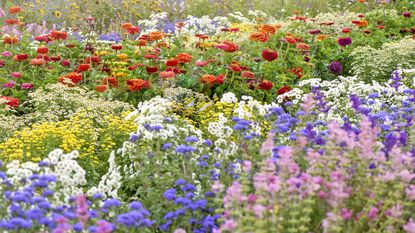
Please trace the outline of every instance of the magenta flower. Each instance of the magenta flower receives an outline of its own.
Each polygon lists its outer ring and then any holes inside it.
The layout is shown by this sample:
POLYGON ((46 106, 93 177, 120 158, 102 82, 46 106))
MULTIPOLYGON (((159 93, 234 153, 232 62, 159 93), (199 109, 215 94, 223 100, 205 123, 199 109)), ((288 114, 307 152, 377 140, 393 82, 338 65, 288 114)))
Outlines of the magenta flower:
POLYGON ((379 210, 377 209, 379 208, 373 207, 369 210, 368 215, 368 217, 371 219, 375 219, 377 216, 379 210))
POLYGON ((338 43, 339 45, 344 47, 345 46, 349 45, 353 42, 352 41, 350 37, 347 37, 343 38, 338 38, 338 43))
POLYGON ((22 83, 20 87, 20 88, 25 90, 29 90, 34 88, 34 85, 31 83, 22 83))
POLYGON ((23 75, 19 72, 11 72, 11 75, 10 73, 11 77, 16 78, 21 78, 22 76, 23 75))
POLYGON ((12 55, 13 54, 9 51, 5 51, 1 53, 1 56, 6 57, 11 57, 12 55))
POLYGON ((12 80, 10 81, 9 81, 3 84, 2 87, 7 88, 13 88, 15 84, 16 83, 12 80))

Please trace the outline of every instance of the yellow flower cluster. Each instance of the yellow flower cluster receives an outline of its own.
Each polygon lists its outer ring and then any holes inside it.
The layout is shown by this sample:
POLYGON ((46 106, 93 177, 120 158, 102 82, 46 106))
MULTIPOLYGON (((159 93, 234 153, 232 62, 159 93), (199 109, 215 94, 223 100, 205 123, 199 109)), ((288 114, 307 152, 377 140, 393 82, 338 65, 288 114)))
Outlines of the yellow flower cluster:
POLYGON ((46 122, 41 124, 33 125, 32 128, 26 128, 20 131, 15 132, 13 136, 3 143, 0 144, 0 159, 7 162, 14 159, 38 162, 50 151, 56 148, 61 148, 67 153, 73 150, 79 150, 82 159, 86 159, 94 163, 99 162, 99 153, 107 153, 114 149, 127 139, 130 132, 134 131, 135 127, 134 122, 123 120, 123 116, 114 116, 108 115, 98 123, 94 117, 89 115, 85 111, 79 113, 67 120, 59 122, 46 122))

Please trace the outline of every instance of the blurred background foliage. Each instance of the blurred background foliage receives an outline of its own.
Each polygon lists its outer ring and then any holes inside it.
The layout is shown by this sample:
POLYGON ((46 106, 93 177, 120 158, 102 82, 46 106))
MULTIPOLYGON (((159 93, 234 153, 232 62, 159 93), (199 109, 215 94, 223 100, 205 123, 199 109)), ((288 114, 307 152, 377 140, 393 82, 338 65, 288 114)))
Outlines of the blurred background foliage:
POLYGON ((198 17, 206 15, 211 16, 226 16, 228 13, 239 12, 246 15, 248 11, 255 10, 259 10, 264 12, 277 18, 283 18, 290 15, 296 14, 305 15, 311 17, 321 12, 342 11, 356 11, 363 12, 368 11, 375 5, 384 5, 385 8, 401 9, 413 4, 413 1, 407 0, 2 0, 2 8, 7 12, 8 7, 15 5, 21 6, 24 10, 20 16, 20 21, 27 23, 34 23, 41 24, 45 23, 49 26, 55 24, 61 27, 76 27, 84 23, 86 18, 95 18, 95 22, 99 27, 100 32, 111 31, 111 25, 126 22, 134 23, 141 19, 146 19, 152 14, 163 12, 167 12, 169 18, 172 22, 185 18, 189 15, 198 17))

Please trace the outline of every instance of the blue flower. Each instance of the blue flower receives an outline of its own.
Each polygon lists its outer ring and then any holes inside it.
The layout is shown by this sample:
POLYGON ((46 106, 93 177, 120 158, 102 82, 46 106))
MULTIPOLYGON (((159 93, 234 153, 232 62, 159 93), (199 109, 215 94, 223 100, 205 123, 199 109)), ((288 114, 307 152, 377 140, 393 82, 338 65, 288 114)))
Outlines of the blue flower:
POLYGON ((163 197, 167 199, 168 200, 174 200, 176 197, 176 190, 174 189, 169 189, 167 190, 163 193, 163 197))
POLYGON ((131 202, 129 206, 131 208, 129 209, 138 210, 142 209, 142 204, 138 201, 133 201, 135 202, 131 202))
POLYGON ((191 137, 186 137, 185 140, 185 142, 189 142, 187 143, 192 142, 198 142, 198 138, 197 137, 189 136, 191 137))
POLYGON ((180 178, 175 182, 175 185, 179 186, 187 184, 186 183, 186 181, 184 179, 180 178))

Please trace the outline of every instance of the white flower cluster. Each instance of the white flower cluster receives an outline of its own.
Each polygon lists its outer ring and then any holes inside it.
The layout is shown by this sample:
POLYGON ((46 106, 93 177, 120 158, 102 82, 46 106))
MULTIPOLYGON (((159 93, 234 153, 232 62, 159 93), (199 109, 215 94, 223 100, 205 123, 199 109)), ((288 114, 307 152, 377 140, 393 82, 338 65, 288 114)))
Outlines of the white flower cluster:
MULTIPOLYGON (((54 151, 50 152, 47 158, 42 161, 49 163, 50 166, 42 167, 37 163, 30 162, 20 163, 19 161, 15 160, 6 165, 6 175, 11 178, 9 179, 14 185, 19 186, 22 179, 27 178, 34 174, 47 175, 56 176, 57 181, 49 184, 49 188, 54 190, 53 199, 54 203, 62 203, 71 197, 82 193, 82 186, 87 185, 86 176, 85 178, 86 173, 84 169, 79 165, 75 159, 79 158, 79 154, 76 150, 65 155, 61 149, 55 149, 54 151)), ((26 181, 30 183, 30 180, 26 181)))
POLYGON ((338 79, 329 81, 323 81, 320 79, 312 79, 301 81, 299 84, 299 88, 295 88, 291 91, 277 97, 278 102, 282 102, 288 98, 296 103, 301 102, 305 99, 306 95, 301 89, 303 87, 311 87, 315 86, 320 88, 321 93, 324 95, 324 99, 331 108, 326 114, 320 114, 319 119, 331 120, 335 119, 340 122, 342 122, 342 118, 345 114, 353 112, 351 103, 349 99, 349 94, 355 94, 360 97, 366 97, 372 93, 378 93, 379 97, 372 100, 372 101, 369 107, 375 111, 375 112, 380 110, 383 103, 392 106, 406 98, 402 91, 409 88, 404 85, 400 85, 397 91, 392 85, 392 81, 390 79, 387 83, 381 84, 375 81, 369 84, 362 82, 357 76, 349 77, 339 77, 338 79))
POLYGON ((398 67, 406 69, 411 68, 415 66, 415 60, 411 58, 415 57, 415 41, 411 38, 404 38, 399 41, 384 43, 381 48, 377 49, 368 46, 358 47, 353 50, 350 55, 353 59, 351 69, 354 74, 365 80, 370 80, 374 79, 381 80, 389 77, 389 74, 398 67))

